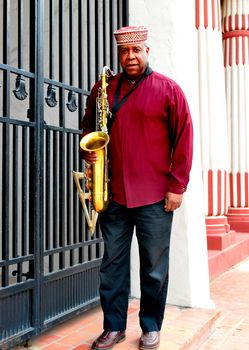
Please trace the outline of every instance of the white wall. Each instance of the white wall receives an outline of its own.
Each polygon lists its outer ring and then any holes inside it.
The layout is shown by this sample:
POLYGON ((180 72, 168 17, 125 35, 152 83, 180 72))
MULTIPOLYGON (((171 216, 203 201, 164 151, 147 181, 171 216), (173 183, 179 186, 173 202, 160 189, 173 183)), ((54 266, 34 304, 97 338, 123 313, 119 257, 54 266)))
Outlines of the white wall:
MULTIPOLYGON (((176 211, 173 224, 170 260, 170 280, 168 296, 168 303, 182 306, 203 307, 214 307, 210 299, 208 265, 206 234, 204 216, 204 210, 202 176, 200 153, 198 106, 198 91, 197 32, 195 26, 195 0, 189 0, 139 0, 130 0, 129 17, 129 25, 144 25, 149 28, 150 64, 153 69, 168 76, 178 82, 185 93, 189 103, 194 125, 194 156, 190 182, 181 208, 176 211)), ((132 296, 140 297, 139 284, 139 265, 136 239, 134 239, 132 248, 131 265, 132 280, 131 291, 132 296)))

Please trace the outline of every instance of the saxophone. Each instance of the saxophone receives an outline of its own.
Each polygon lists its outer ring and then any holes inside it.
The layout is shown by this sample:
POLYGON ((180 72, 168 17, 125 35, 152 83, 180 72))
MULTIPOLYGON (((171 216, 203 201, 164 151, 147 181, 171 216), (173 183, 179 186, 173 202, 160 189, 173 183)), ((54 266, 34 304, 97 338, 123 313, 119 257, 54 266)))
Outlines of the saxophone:
POLYGON ((87 174, 73 171, 73 175, 89 229, 90 234, 93 235, 96 225, 98 214, 105 211, 109 203, 109 188, 108 184, 109 180, 108 175, 108 167, 107 146, 109 142, 109 138, 107 124, 108 119, 111 115, 107 95, 108 78, 113 75, 110 69, 106 66, 104 66, 101 73, 101 86, 99 87, 98 94, 96 101, 96 131, 89 133, 82 138, 80 142, 80 148, 85 151, 90 152, 96 152, 98 157, 97 162, 90 166, 91 170, 91 180, 90 178, 91 188, 84 192, 80 185, 80 180, 85 180, 86 188, 89 183, 89 179, 87 174), (91 211, 89 212, 87 207, 86 200, 91 201, 91 211))

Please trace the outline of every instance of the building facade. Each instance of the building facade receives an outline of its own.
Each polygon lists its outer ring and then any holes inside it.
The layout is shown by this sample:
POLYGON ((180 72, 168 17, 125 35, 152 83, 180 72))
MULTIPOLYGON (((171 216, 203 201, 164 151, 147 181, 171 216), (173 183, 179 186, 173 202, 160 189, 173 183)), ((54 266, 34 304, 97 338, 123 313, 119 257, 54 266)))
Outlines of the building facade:
MULTIPOLYGON (((21 1, 1 0, 0 6, 0 158, 0 347, 11 347, 98 303, 98 273, 103 251, 101 232, 97 226, 94 238, 90 237, 72 178, 72 170, 82 171, 84 166, 79 157, 78 149, 81 121, 87 97, 103 66, 107 64, 115 73, 119 70, 117 52, 112 33, 122 25, 144 25, 149 28, 150 64, 153 69, 174 79, 182 88, 189 102, 194 124, 194 157, 189 186, 181 208, 175 212, 170 257, 170 279, 168 303, 185 306, 210 308, 215 307, 210 299, 209 280, 229 267, 249 255, 249 108, 247 99, 249 88, 249 0, 157 0, 156 4, 151 0, 48 0, 21 1)), ((135 239, 132 248, 132 277, 131 296, 139 297, 137 248, 135 239)))
MULTIPOLYGON (((184 200, 183 206, 175 215, 172 239, 169 302, 184 305, 196 305, 201 306, 210 305, 208 280, 214 277, 248 255, 248 124, 249 117, 247 97, 248 92, 249 4, 248 0, 234 1, 230 0, 218 1, 214 0, 178 1, 161 1, 155 8, 152 1, 130 1, 130 23, 146 24, 151 30, 150 37, 151 55, 150 62, 153 67, 176 80, 182 87, 188 99, 193 118, 195 143, 193 167, 189 187, 184 200)), ((136 288, 137 278, 134 282, 134 292, 137 296, 140 291, 136 288)))

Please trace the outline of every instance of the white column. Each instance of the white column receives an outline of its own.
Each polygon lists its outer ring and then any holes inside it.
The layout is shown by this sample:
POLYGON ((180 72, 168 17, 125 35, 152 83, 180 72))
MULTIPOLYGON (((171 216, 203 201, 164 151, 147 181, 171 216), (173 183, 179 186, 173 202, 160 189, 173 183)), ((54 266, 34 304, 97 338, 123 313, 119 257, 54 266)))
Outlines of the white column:
MULTIPOLYGON (((130 25, 146 25, 149 29, 150 63, 153 69, 170 77, 177 81, 185 93, 189 103, 194 123, 194 150, 193 167, 191 173, 191 179, 187 191, 184 196, 183 206, 175 212, 172 234, 170 261, 170 280, 168 298, 167 302, 175 305, 199 307, 209 307, 213 305, 210 299, 207 249, 202 188, 202 176, 200 147, 198 91, 197 35, 195 25, 195 1, 175 0, 129 0, 130 25)), ((131 268, 132 278, 131 295, 139 297, 139 264, 136 240, 134 239, 131 260, 131 268)))
POLYGON ((199 76, 200 124, 203 182, 205 196, 205 210, 207 230, 208 249, 222 250, 226 248, 235 241, 234 232, 230 230, 226 215, 228 207, 228 147, 227 124, 224 71, 223 62, 221 20, 221 14, 220 1, 196 0, 196 25, 198 36, 198 49, 199 76))
POLYGON ((229 174, 230 199, 228 213, 228 221, 232 228, 240 232, 249 232, 249 103, 248 99, 249 93, 249 0, 231 1, 233 0, 224 0, 222 8, 223 32, 224 60, 226 83, 227 106, 228 114, 229 136, 230 165, 229 174))

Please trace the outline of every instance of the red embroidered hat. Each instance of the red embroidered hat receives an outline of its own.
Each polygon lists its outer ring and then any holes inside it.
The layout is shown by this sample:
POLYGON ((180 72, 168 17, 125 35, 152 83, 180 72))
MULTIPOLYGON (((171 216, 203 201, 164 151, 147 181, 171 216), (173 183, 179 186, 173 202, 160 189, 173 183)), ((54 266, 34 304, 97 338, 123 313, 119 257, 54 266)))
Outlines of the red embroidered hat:
POLYGON ((142 26, 127 26, 119 29, 114 32, 114 35, 118 46, 128 44, 142 43, 146 42, 148 33, 148 29, 146 27, 142 26))

